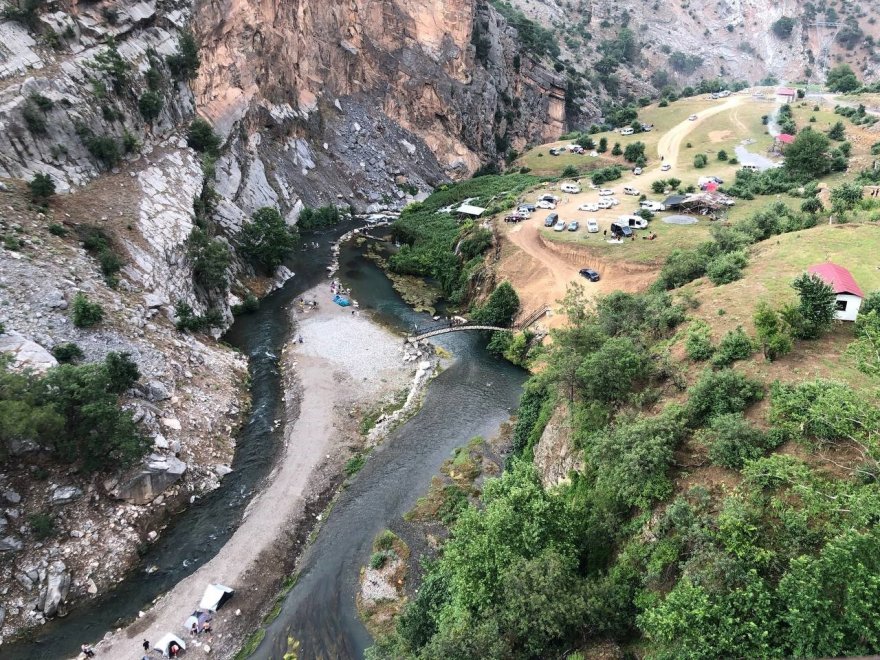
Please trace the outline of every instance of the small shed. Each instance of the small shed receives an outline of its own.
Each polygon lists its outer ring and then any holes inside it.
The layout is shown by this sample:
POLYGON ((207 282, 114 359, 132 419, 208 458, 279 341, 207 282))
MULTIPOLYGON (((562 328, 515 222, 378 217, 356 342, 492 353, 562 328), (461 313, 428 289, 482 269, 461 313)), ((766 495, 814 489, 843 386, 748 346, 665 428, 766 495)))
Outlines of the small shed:
POLYGON ((826 262, 821 264, 810 266, 808 272, 817 275, 831 286, 836 296, 836 305, 835 318, 844 321, 855 321, 857 317, 864 295, 860 288, 849 271, 845 268, 831 262, 826 262))
POLYGON ((475 206, 467 204, 462 204, 455 212, 460 215, 477 218, 481 216, 486 210, 485 208, 475 206))
POLYGON ((789 103, 793 101, 797 98, 797 89, 785 87, 781 87, 776 90, 776 97, 777 101, 784 103, 789 103))

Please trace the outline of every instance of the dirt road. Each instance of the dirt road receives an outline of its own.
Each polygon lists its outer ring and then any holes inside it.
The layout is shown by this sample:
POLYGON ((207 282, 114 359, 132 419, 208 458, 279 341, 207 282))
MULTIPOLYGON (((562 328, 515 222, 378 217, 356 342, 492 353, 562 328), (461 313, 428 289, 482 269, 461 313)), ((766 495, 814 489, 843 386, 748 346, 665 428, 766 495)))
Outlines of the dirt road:
POLYGON ((332 305, 329 284, 323 284, 305 295, 320 301, 319 310, 298 315, 298 333, 304 338, 303 344, 290 344, 285 352, 285 368, 295 370, 300 397, 298 417, 288 422, 283 453, 267 484, 250 504, 241 525, 214 558, 159 599, 146 615, 97 645, 99 657, 118 658, 138 657, 142 638, 155 641, 169 631, 181 636, 188 643, 187 658, 207 657, 206 644, 213 646, 212 657, 229 655, 233 651, 229 631, 237 622, 232 621, 236 607, 244 609, 242 618, 250 623, 273 594, 258 596, 278 579, 278 546, 288 543, 293 529, 301 524, 307 498, 322 491, 332 474, 339 473, 339 463, 348 457, 347 446, 358 442, 349 411, 355 405, 376 400, 385 393, 398 390, 410 383, 412 368, 403 368, 400 338, 360 315, 351 315, 351 310, 332 305), (198 605, 206 585, 215 581, 237 589, 237 597, 214 620, 214 639, 191 640, 183 628, 183 621, 198 605))
MULTIPOLYGON (((606 240, 604 233, 619 215, 634 213, 638 208, 637 197, 625 197, 622 191, 625 186, 633 186, 642 191, 649 190, 654 181, 674 175, 684 139, 707 118, 741 105, 747 97, 733 95, 727 101, 698 112, 696 121, 685 120, 675 126, 660 138, 656 154, 651 155, 655 165, 638 177, 629 172, 611 185, 620 204, 609 209, 586 213, 578 210, 579 205, 600 200, 598 192, 586 187, 578 194, 562 196, 562 200, 555 210, 536 213, 527 221, 511 226, 498 220, 501 236, 512 246, 502 246, 502 258, 498 266, 499 278, 509 280, 520 296, 523 309, 535 309, 544 304, 552 305, 562 298, 569 283, 578 282, 585 285, 587 292, 596 295, 615 290, 634 290, 646 284, 652 278, 647 269, 643 270, 610 260, 593 259, 584 251, 581 257, 574 242, 568 250, 563 246, 554 250, 547 247, 540 234, 545 216, 553 211, 566 222, 575 219, 582 220, 586 217, 596 219, 599 225, 599 234, 586 235, 583 225, 578 231, 580 236, 589 241, 606 240), (598 271, 603 279, 598 283, 589 283, 578 274, 579 268, 590 267, 598 271), (662 164, 669 164, 671 168, 667 173, 661 170, 662 164)), ((625 252, 626 246, 621 244, 621 252, 625 252)))

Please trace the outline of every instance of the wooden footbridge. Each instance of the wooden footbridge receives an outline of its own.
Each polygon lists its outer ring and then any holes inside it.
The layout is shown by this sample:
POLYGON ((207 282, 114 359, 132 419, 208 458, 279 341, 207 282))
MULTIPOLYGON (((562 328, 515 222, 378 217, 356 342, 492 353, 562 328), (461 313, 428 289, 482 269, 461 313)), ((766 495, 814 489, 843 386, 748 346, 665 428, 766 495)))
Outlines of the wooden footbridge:
POLYGON ((501 327, 476 323, 457 323, 453 321, 446 321, 429 326, 415 329, 415 333, 405 339, 405 343, 414 343, 440 335, 454 332, 471 331, 475 330, 513 332, 526 329, 547 313, 551 307, 545 305, 522 317, 512 327, 501 327))

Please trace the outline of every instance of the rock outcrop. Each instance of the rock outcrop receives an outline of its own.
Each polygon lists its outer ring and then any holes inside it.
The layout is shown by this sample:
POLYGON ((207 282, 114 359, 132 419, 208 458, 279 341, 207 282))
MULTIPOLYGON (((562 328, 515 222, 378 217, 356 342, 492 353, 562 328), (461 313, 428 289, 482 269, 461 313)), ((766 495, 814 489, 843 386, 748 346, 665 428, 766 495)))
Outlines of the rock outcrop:
POLYGON ((540 473, 543 484, 548 487, 556 485, 568 479, 571 471, 581 471, 584 467, 582 451, 573 446, 571 439, 571 429, 566 406, 559 406, 551 417, 534 449, 534 463, 540 473))

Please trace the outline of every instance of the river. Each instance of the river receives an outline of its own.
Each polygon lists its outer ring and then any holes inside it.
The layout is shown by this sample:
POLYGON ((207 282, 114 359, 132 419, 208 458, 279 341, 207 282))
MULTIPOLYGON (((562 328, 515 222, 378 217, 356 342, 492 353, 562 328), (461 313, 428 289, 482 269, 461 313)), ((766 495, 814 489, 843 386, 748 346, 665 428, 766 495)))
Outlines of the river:
POLYGON ((219 488, 205 495, 175 517, 156 543, 150 545, 130 575, 105 594, 72 609, 68 616, 52 620, 34 631, 29 642, 4 643, 0 655, 5 660, 59 658, 75 655, 83 641, 97 641, 106 632, 135 617, 155 599, 216 555, 238 526, 246 507, 275 462, 280 446, 282 428, 273 429, 273 421, 283 416, 281 381, 276 359, 290 333, 288 305, 297 296, 327 278, 326 267, 331 259, 330 247, 339 236, 357 225, 349 222, 330 230, 309 236, 309 240, 319 242, 319 248, 296 252, 287 263, 295 275, 286 285, 263 299, 258 312, 238 317, 223 339, 248 356, 251 382, 252 409, 236 440, 236 450, 232 464, 233 472, 224 478, 219 488))
MULTIPOLYGON (((453 449, 476 435, 492 435, 515 409, 526 373, 485 352, 485 337, 478 333, 455 333, 436 339, 456 360, 429 385, 422 410, 400 428, 371 455, 365 466, 340 496, 334 510, 303 559, 300 581, 290 594, 256 656, 277 657, 272 649, 283 648, 289 630, 304 643, 300 657, 359 658, 371 641, 356 615, 354 598, 360 566, 367 561, 373 536, 398 520, 427 489, 431 478, 453 449)), ((292 299, 325 279, 332 241, 354 225, 350 223, 316 236, 320 248, 296 253, 288 264, 296 274, 286 285, 263 300, 258 312, 238 318, 223 339, 250 357, 252 413, 238 436, 232 471, 218 489, 202 497, 176 517, 157 542, 150 546, 130 575, 110 591, 73 609, 67 617, 54 619, 34 632, 30 640, 2 646, 3 660, 56 658, 74 656, 83 640, 97 641, 104 633, 136 617, 137 613, 217 554, 238 526, 245 508, 274 464, 281 442, 281 429, 273 429, 273 421, 283 416, 281 382, 276 360, 291 331, 287 309, 292 299)), ((340 277, 352 290, 353 297, 385 324, 403 330, 431 319, 415 312, 398 296, 382 272, 350 243, 340 254, 340 277)))
MULTIPOLYGON (((492 436, 516 408, 527 373, 486 353, 484 333, 461 332, 440 336, 432 339, 455 356, 454 362, 429 385, 422 409, 373 451, 363 468, 339 496, 330 515, 301 561, 299 581, 284 601, 279 617, 269 626, 266 637, 253 657, 271 659, 283 657, 289 635, 300 641, 299 660, 318 658, 360 658, 372 640, 358 618, 355 603, 360 568, 368 562, 374 536, 387 527, 399 529, 402 517, 427 490, 431 479, 454 449, 476 435, 492 436)), ((340 277, 364 309, 372 310, 385 322, 405 330, 428 317, 414 312, 401 300, 379 269, 361 257, 358 249, 349 245, 340 254, 340 277)))

